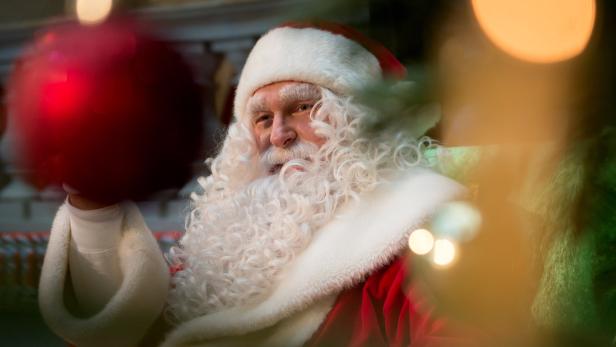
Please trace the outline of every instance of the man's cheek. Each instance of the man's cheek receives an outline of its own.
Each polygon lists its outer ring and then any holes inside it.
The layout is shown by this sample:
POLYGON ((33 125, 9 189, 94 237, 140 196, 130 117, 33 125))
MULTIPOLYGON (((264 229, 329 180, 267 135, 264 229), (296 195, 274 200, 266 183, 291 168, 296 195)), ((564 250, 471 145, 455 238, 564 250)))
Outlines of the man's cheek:
POLYGON ((261 133, 257 133, 255 136, 256 147, 259 153, 262 153, 266 151, 270 146, 269 140, 269 136, 266 134, 261 133))

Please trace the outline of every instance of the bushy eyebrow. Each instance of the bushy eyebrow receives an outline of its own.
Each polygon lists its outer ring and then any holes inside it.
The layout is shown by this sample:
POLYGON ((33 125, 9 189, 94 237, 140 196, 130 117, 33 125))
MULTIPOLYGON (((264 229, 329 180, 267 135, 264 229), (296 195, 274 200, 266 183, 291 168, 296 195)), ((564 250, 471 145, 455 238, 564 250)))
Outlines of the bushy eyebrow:
POLYGON ((299 84, 294 84, 286 86, 280 89, 279 96, 284 103, 302 100, 317 100, 321 98, 321 94, 320 89, 316 86, 312 84, 306 83, 299 84))
MULTIPOLYGON (((301 83, 299 84, 294 84, 286 86, 280 89, 279 96, 284 104, 285 103, 304 100, 317 100, 321 98, 321 91, 317 86, 307 83, 301 83)), ((268 111, 267 103, 264 96, 258 95, 254 95, 249 98, 247 105, 247 112, 250 117, 254 117, 259 113, 268 111)))
POLYGON ((248 105, 247 109, 250 116, 254 116, 257 113, 261 111, 267 111, 267 107, 264 96, 252 96, 248 101, 248 105))

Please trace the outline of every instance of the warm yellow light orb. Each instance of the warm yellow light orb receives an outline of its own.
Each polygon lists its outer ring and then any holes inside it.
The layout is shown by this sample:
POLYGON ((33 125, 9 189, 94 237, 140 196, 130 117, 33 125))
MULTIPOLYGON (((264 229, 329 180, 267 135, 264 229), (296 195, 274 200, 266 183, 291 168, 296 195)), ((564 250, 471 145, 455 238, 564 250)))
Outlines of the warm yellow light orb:
POLYGON ((451 264, 455 260, 457 251, 454 243, 449 240, 445 239, 439 239, 434 244, 433 261, 436 265, 443 266, 447 266, 451 264))
POLYGON ((110 13, 113 5, 113 0, 76 0, 76 11, 78 19, 82 24, 96 24, 103 21, 110 13))
POLYGON ((489 39, 498 47, 516 58, 539 63, 550 63, 569 59, 581 53, 586 47, 591 36, 595 22, 596 10, 595 0, 471 0, 473 11, 482 29, 489 39))
POLYGON ((424 255, 428 253, 432 250, 434 243, 434 238, 431 232, 425 229, 418 229, 413 231, 410 235, 408 240, 409 248, 416 254, 420 255, 424 255))

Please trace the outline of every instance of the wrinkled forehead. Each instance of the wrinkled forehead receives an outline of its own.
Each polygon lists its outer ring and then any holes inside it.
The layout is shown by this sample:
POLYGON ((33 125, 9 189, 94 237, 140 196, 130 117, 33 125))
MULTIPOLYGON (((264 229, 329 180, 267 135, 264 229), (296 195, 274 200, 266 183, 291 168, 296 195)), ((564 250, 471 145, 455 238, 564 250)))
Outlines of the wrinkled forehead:
MULTIPOLYGON (((310 83, 299 83, 290 83, 280 88, 277 92, 279 100, 283 103, 289 103, 297 101, 321 99, 321 91, 318 86, 310 83)), ((258 90, 249 98, 247 105, 247 109, 249 113, 265 109, 267 107, 266 102, 266 95, 258 90)))

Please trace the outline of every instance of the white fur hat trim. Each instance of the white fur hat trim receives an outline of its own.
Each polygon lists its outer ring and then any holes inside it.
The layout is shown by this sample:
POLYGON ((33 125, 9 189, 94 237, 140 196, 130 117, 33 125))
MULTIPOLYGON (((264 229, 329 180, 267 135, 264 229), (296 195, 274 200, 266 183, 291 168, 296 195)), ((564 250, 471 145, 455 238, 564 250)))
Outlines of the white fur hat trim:
POLYGON ((248 57, 242 72, 236 92, 234 104, 234 115, 237 120, 246 120, 246 105, 248 100, 258 88, 277 82, 286 81, 307 82, 327 88, 340 95, 349 95, 355 90, 360 89, 370 82, 381 78, 382 73, 378 60, 373 54, 357 43, 343 36, 319 29, 305 28, 278 27, 270 31, 258 40, 248 57))

